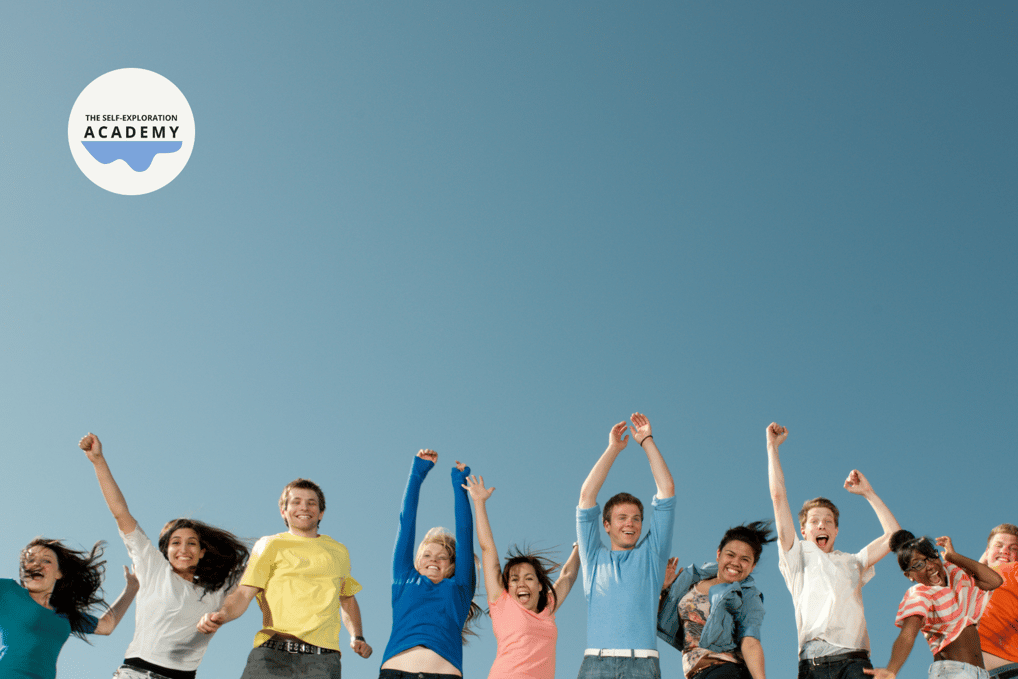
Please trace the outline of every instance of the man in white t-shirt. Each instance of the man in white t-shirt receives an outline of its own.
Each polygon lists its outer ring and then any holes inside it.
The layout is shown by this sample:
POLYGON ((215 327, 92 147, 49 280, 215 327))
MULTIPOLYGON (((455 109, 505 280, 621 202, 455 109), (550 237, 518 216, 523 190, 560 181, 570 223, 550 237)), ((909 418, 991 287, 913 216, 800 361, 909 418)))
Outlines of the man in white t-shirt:
POLYGON ((787 438, 788 430, 773 422, 766 428, 769 482, 778 536, 780 570, 793 597, 798 634, 799 662, 798 679, 833 677, 840 679, 866 679, 862 669, 873 669, 869 659, 869 640, 864 616, 861 588, 874 574, 873 565, 889 553, 889 536, 900 528, 896 520, 861 472, 853 470, 845 481, 845 490, 868 499, 885 533, 856 554, 845 553, 833 549, 839 528, 837 508, 830 500, 820 497, 807 501, 798 516, 802 541, 797 538, 779 458, 779 447, 787 438))

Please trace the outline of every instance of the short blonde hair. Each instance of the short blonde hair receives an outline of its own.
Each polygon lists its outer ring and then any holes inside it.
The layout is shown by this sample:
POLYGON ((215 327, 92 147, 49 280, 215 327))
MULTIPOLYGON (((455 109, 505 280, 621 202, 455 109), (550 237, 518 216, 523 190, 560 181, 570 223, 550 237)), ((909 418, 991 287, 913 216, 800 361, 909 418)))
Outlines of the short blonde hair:
POLYGON ((1009 534, 1018 537, 1018 526, 1007 523, 1003 523, 992 529, 987 540, 987 545, 989 545, 995 535, 1002 534, 1009 534))

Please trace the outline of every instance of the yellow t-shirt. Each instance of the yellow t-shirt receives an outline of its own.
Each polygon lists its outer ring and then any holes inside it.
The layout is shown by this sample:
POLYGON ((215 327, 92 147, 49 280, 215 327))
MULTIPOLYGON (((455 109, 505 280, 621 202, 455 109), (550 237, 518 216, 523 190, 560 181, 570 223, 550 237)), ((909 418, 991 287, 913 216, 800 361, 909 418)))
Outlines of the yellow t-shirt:
POLYGON ((351 575, 348 551, 343 545, 324 535, 313 538, 296 536, 287 532, 261 538, 254 547, 240 584, 262 589, 256 597, 263 614, 263 628, 255 635, 254 646, 258 647, 276 633, 288 634, 320 647, 339 650, 339 636, 341 628, 339 596, 352 596, 363 588, 351 575))

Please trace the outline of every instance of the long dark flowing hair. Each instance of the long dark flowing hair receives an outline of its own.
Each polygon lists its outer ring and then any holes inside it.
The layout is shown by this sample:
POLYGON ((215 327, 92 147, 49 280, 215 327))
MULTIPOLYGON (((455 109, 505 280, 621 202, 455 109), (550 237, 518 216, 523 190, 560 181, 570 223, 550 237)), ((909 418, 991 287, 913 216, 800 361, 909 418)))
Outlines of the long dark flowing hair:
POLYGON ((176 530, 184 528, 193 529, 198 536, 201 549, 205 549, 205 554, 197 563, 195 573, 195 583, 203 588, 203 596, 208 593, 234 587, 239 581, 243 573, 249 554, 248 547, 232 533, 197 520, 182 518, 178 518, 167 523, 161 531, 158 543, 159 548, 166 559, 170 539, 176 530))
POLYGON ((57 580, 48 602, 55 612, 67 618, 73 634, 87 642, 86 634, 93 632, 88 610, 97 607, 108 608, 103 599, 102 584, 106 562, 102 559, 104 542, 96 542, 90 552, 75 550, 65 545, 59 540, 37 537, 20 552, 20 583, 24 586, 27 573, 26 565, 29 549, 39 546, 49 549, 55 554, 62 577, 57 580))

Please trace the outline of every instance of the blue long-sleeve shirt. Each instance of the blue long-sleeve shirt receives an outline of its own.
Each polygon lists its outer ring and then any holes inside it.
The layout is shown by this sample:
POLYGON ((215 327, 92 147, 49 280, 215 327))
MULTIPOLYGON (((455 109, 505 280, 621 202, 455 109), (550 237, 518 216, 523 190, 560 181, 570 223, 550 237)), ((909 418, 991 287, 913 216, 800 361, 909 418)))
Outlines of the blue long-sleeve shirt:
POLYGON ((473 529, 471 509, 467 493, 462 487, 470 473, 469 467, 461 472, 454 467, 452 471, 456 525, 456 559, 454 575, 436 584, 415 570, 414 556, 416 517, 421 483, 435 463, 415 456, 404 495, 393 559, 392 607, 393 611, 392 631, 382 659, 382 664, 395 655, 419 645, 430 649, 462 671, 462 630, 469 612, 475 589, 475 577, 473 559, 473 529))

